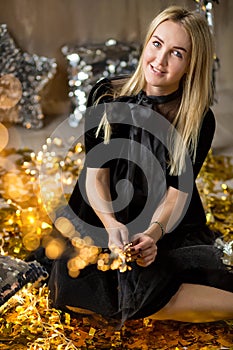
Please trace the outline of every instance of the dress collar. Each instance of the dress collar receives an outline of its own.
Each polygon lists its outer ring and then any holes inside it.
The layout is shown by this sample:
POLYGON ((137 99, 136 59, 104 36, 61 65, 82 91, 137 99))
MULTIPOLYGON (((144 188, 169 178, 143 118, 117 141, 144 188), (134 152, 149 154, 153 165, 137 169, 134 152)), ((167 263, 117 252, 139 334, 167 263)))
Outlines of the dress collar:
POLYGON ((140 101, 144 103, 153 104, 163 104, 171 101, 181 96, 181 89, 179 89, 174 92, 168 95, 158 96, 151 95, 147 95, 145 91, 141 90, 138 95, 138 101, 140 104, 140 101))

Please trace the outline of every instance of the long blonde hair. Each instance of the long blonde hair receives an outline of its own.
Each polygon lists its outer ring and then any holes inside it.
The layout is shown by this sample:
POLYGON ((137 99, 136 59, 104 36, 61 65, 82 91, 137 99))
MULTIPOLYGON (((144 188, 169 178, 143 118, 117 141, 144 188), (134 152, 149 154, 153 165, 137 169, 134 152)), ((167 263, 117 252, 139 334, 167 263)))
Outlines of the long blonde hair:
MULTIPOLYGON (((144 88, 146 83, 142 66, 143 56, 145 48, 156 28, 163 22, 169 20, 182 24, 190 37, 191 45, 191 53, 188 71, 181 79, 182 93, 181 104, 173 122, 174 127, 181 137, 174 137, 175 133, 170 138, 171 149, 169 162, 170 170, 170 174, 175 175, 180 173, 184 166, 186 149, 188 148, 195 161, 199 133, 202 122, 203 116, 210 106, 212 102, 212 75, 214 51, 212 36, 206 20, 204 16, 196 12, 190 11, 178 6, 170 6, 153 19, 149 27, 144 43, 142 53, 137 68, 134 73, 121 88, 115 91, 114 97, 126 95, 133 95, 138 93, 144 88)), ((108 143, 111 135, 111 126, 104 115, 97 131, 97 134, 102 126, 103 127, 105 136, 105 142, 108 143)))

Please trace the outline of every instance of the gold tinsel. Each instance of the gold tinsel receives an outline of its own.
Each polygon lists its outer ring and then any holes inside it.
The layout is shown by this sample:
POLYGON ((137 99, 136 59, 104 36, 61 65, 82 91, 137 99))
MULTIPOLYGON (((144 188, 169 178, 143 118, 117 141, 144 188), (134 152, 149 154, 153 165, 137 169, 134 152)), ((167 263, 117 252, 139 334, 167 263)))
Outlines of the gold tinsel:
MULTIPOLYGON (((213 323, 193 324, 186 323, 153 321, 148 319, 133 321, 127 321, 121 330, 117 330, 98 315, 87 317, 73 318, 68 314, 50 307, 48 290, 46 285, 27 285, 0 308, 0 349, 34 350, 115 349, 141 349, 145 350, 158 349, 189 350, 193 349, 200 350, 233 349, 232 322, 226 321, 213 323)), ((49 237, 52 227, 51 211, 45 209, 38 190, 38 164, 43 163, 43 157, 47 157, 46 164, 50 163, 47 169, 44 186, 50 189, 54 187, 54 177, 59 168, 62 169, 64 184, 71 189, 82 167, 81 153, 83 149, 81 144, 70 150, 65 160, 55 154, 51 160, 48 150, 48 145, 53 142, 61 145, 62 140, 47 140, 47 144, 42 153, 36 155, 32 150, 8 150, 0 153, 0 172, 1 176, 0 187, 0 214, 1 252, 23 259, 32 250, 38 245, 43 237, 49 237), (50 176, 53 180, 52 187, 50 176)), ((206 212, 208 223, 212 228, 221 232, 224 241, 229 242, 233 237, 233 159, 229 157, 214 156, 211 152, 202 169, 197 181, 206 212)), ((115 267, 115 257, 108 256, 93 250, 100 258, 98 263, 108 270, 113 262, 113 268, 118 268, 126 263, 127 256, 119 254, 121 262, 115 267)), ((87 238, 83 241, 76 236, 74 240, 78 252, 82 251, 80 244, 84 249, 81 255, 77 254, 76 267, 80 258, 87 259, 93 246, 91 241, 87 238)), ((59 220, 57 224, 66 235, 74 232, 69 222, 59 220)), ((50 197, 45 199, 52 212, 53 206, 58 204, 61 199, 51 192, 50 197)))

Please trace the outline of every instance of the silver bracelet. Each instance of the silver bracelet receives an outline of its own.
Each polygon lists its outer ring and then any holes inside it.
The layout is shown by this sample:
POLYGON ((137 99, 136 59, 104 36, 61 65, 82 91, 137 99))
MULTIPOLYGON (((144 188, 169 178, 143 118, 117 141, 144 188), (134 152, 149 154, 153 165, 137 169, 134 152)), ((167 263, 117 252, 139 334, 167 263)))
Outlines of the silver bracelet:
POLYGON ((154 224, 158 224, 160 227, 162 234, 160 238, 161 240, 165 234, 165 231, 163 225, 158 221, 154 221, 150 223, 150 226, 154 224))

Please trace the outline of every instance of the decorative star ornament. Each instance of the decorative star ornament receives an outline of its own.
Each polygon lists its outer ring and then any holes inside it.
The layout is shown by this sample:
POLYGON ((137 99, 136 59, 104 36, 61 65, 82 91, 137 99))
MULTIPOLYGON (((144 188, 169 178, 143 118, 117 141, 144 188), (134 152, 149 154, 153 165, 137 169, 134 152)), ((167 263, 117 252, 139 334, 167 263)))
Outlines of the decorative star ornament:
POLYGON ((18 104, 18 113, 16 122, 21 124, 28 129, 33 128, 39 128, 43 127, 43 121, 44 117, 40 102, 41 98, 39 94, 43 88, 54 76, 56 72, 57 66, 56 62, 54 58, 49 58, 28 53, 23 51, 17 47, 13 39, 9 33, 6 24, 1 24, 0 27, 0 77, 7 74, 10 74, 14 76, 20 81, 22 88, 22 96, 18 104))
POLYGON ((69 89, 69 95, 71 102, 71 113, 69 117, 69 124, 73 127, 77 127, 84 114, 86 107, 87 98, 92 86, 100 79, 103 77, 110 77, 113 75, 129 75, 135 70, 138 63, 140 47, 137 43, 127 43, 119 42, 114 39, 109 39, 103 43, 77 45, 75 44, 67 44, 62 47, 61 50, 67 61, 68 65, 67 69, 69 89))

